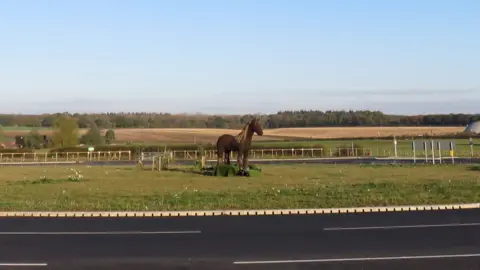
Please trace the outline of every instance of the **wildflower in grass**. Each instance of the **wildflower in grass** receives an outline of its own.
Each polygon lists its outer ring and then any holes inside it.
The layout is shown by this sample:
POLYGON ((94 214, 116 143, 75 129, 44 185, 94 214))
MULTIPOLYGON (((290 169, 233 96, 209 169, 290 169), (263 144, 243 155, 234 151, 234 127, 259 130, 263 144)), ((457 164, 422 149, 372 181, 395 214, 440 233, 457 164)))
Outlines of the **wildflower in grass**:
POLYGON ((81 171, 79 171, 73 168, 70 169, 70 170, 72 174, 69 175, 68 178, 70 181, 79 181, 83 178, 83 174, 82 176, 81 171))

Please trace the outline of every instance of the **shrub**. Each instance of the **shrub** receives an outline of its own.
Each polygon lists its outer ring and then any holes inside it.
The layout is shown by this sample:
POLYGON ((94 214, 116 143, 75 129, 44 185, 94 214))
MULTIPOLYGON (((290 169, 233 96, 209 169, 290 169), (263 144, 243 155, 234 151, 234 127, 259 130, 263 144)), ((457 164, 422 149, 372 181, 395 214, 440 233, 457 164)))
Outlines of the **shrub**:
POLYGON ((116 138, 114 130, 110 129, 105 133, 105 141, 107 144, 111 144, 116 138))
POLYGON ((35 152, 31 149, 25 148, 14 148, 10 149, 0 149, 0 153, 6 153, 4 154, 13 153, 31 153, 35 152))

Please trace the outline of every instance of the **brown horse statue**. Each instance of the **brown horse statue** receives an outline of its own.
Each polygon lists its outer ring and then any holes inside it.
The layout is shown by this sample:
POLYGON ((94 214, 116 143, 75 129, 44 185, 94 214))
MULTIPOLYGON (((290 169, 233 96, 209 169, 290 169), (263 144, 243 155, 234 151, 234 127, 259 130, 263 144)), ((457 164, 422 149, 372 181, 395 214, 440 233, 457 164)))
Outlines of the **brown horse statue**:
POLYGON ((216 144, 217 148, 217 164, 220 164, 222 159, 222 153, 224 163, 230 164, 230 152, 237 152, 237 165, 246 172, 248 157, 248 153, 251 147, 251 143, 254 133, 260 136, 264 135, 263 134, 263 130, 259 121, 258 118, 254 118, 246 124, 240 133, 235 136, 228 134, 221 135, 218 139, 216 144))

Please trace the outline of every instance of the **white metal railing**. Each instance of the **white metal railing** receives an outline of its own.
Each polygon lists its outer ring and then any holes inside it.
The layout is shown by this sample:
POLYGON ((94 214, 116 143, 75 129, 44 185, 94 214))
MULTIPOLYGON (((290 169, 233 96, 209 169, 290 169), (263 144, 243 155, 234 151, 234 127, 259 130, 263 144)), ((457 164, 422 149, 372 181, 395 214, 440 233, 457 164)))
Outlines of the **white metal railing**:
MULTIPOLYGON (((130 151, 94 151, 92 152, 75 152, 53 153, 0 153, 0 163, 29 162, 70 162, 93 161, 121 161, 144 160, 152 160, 154 156, 159 156, 162 152, 143 152, 134 154, 130 151)), ((394 149, 382 148, 292 148, 290 149, 254 149, 250 150, 249 155, 250 159, 314 158, 349 157, 394 157, 395 153, 394 149)), ((171 153, 173 159, 180 160, 196 160, 200 158, 201 154, 199 150, 175 150, 167 152, 171 153)), ((455 157, 480 157, 480 153, 460 149, 455 151, 455 157)), ((216 150, 208 150, 204 150, 204 154, 208 160, 217 160, 216 150)), ((397 157, 413 157, 413 152, 405 149, 401 149, 397 151, 397 157)), ((417 150, 416 156, 421 159, 426 153, 417 150)), ((236 152, 231 152, 231 160, 235 160, 237 156, 236 152)), ((444 151, 441 155, 445 157, 449 156, 448 151, 444 151)))
POLYGON ((68 162, 91 161, 119 161, 132 160, 132 155, 131 151, 93 151, 91 152, 81 152, 37 153, 0 153, 0 163, 32 162, 41 162, 45 163, 52 162, 68 162))
MULTIPOLYGON (((290 149, 253 149, 249 151, 249 157, 252 159, 263 159, 286 158, 310 158, 333 157, 337 156, 342 157, 358 157, 373 156, 373 151, 369 148, 340 148, 342 149, 333 148, 326 149, 320 148, 294 148, 290 149)), ((200 158, 201 154, 199 150, 172 150, 174 151, 169 151, 174 159, 181 160, 195 160, 200 158)), ((156 156, 157 156, 164 152, 142 152, 139 160, 149 160, 156 156)), ((217 157, 216 150, 204 150, 204 154, 207 159, 216 159, 217 157)), ((231 154, 231 160, 236 159, 237 155, 234 151, 231 154)))

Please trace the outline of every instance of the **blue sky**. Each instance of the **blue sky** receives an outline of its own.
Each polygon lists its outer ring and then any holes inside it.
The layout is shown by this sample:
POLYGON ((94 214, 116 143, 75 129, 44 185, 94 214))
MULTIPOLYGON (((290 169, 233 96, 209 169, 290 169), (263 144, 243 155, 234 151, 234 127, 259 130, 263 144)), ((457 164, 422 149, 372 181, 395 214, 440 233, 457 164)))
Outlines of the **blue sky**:
POLYGON ((251 113, 298 109, 377 109, 389 113, 427 113, 450 112, 478 113, 480 97, 480 1, 412 0, 382 1, 310 0, 244 0, 240 1, 186 0, 127 1, 117 0, 50 1, 0 0, 0 113, 135 111, 227 113, 251 113))

